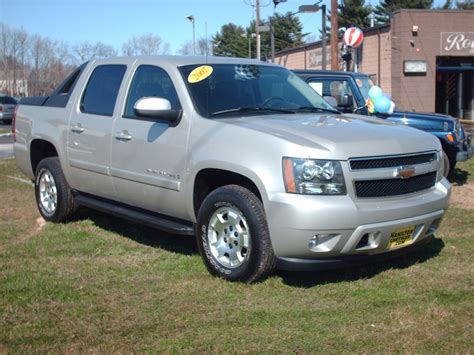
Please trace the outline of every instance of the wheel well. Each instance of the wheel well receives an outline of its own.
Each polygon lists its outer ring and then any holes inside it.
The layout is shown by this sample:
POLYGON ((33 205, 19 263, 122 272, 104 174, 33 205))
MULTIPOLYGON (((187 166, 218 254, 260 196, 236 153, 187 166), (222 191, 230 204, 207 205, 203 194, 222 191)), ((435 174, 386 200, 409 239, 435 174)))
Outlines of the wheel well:
POLYGON ((40 161, 45 158, 50 157, 58 156, 56 149, 50 142, 43 140, 37 139, 33 140, 30 146, 30 150, 31 164, 33 172, 34 174, 36 171, 36 169, 40 161))
POLYGON ((204 169, 197 174, 194 185, 193 197, 194 203, 194 209, 196 216, 203 201, 210 192, 222 186, 233 184, 241 186, 246 188, 252 192, 262 201, 261 195, 256 185, 248 178, 239 174, 225 170, 217 169, 204 169))

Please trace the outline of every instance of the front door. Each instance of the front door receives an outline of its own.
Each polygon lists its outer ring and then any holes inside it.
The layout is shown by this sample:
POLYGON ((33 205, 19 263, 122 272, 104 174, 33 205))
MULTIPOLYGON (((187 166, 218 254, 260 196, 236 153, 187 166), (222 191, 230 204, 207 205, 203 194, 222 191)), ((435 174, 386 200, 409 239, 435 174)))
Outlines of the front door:
POLYGON ((114 123, 116 99, 126 70, 126 65, 102 65, 96 67, 90 77, 83 95, 79 99, 79 109, 73 109, 68 130, 68 157, 71 179, 71 185, 74 189, 109 198, 114 198, 114 191, 109 169, 110 163, 111 135, 114 123))
POLYGON ((133 108, 137 100, 143 97, 160 97, 170 101, 172 109, 179 109, 180 105, 176 91, 171 78, 165 70, 159 67, 150 65, 140 65, 136 70, 126 100, 123 116, 117 119, 113 130, 111 172, 113 179, 114 185, 121 202, 131 205, 160 213, 178 216, 184 213, 185 207, 176 207, 185 201, 181 192, 181 179, 185 170, 185 162, 186 146, 188 130, 187 121, 183 118, 179 123, 153 120, 136 116, 133 108))

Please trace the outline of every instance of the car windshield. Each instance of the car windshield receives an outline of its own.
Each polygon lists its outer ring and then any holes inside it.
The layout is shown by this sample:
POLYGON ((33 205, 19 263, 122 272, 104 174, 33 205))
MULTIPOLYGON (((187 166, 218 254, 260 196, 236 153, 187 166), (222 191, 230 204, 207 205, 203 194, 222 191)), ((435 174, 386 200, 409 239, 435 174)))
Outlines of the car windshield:
POLYGON ((365 101, 369 98, 369 94, 368 94, 370 89, 374 84, 370 77, 366 76, 357 76, 355 79, 358 86, 364 98, 365 101))
POLYGON ((296 112, 337 112, 318 95, 309 85, 285 68, 267 65, 229 64, 211 64, 207 65, 190 65, 179 67, 187 86, 196 109, 201 116, 209 118, 217 118, 238 115, 292 114, 296 112))

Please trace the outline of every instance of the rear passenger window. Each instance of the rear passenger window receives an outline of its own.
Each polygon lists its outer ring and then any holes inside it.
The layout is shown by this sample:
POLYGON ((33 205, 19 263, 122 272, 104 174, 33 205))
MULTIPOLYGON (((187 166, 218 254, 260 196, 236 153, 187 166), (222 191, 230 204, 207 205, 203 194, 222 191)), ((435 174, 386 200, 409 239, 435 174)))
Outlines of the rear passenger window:
POLYGON ((105 65, 96 67, 90 78, 84 93, 81 104, 81 112, 100 115, 112 116, 114 109, 119 89, 126 69, 126 65, 105 65))
POLYGON ((165 70, 159 67, 148 65, 142 65, 137 69, 132 82, 128 96, 124 115, 127 117, 135 117, 134 108, 135 103, 142 97, 158 97, 166 99, 170 101, 172 109, 179 109, 178 97, 173 84, 169 76, 165 70))

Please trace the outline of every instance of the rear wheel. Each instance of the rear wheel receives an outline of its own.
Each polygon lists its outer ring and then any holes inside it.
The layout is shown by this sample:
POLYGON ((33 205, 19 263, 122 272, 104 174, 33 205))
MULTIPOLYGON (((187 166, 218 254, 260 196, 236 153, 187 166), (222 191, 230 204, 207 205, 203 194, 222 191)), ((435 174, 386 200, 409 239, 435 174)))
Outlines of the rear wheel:
POLYGON ((65 178, 60 165, 58 157, 49 157, 40 161, 37 168, 35 176, 35 192, 38 208, 43 218, 48 221, 57 222, 62 222, 71 218, 77 210, 78 206, 74 199, 72 192, 65 178))
POLYGON ((203 202, 199 211, 196 236, 199 250, 210 273, 234 281, 238 280, 248 282, 254 282, 262 279, 269 275, 275 270, 276 262, 272 247, 262 202, 250 191, 238 185, 228 185, 219 188, 210 193, 203 202))

